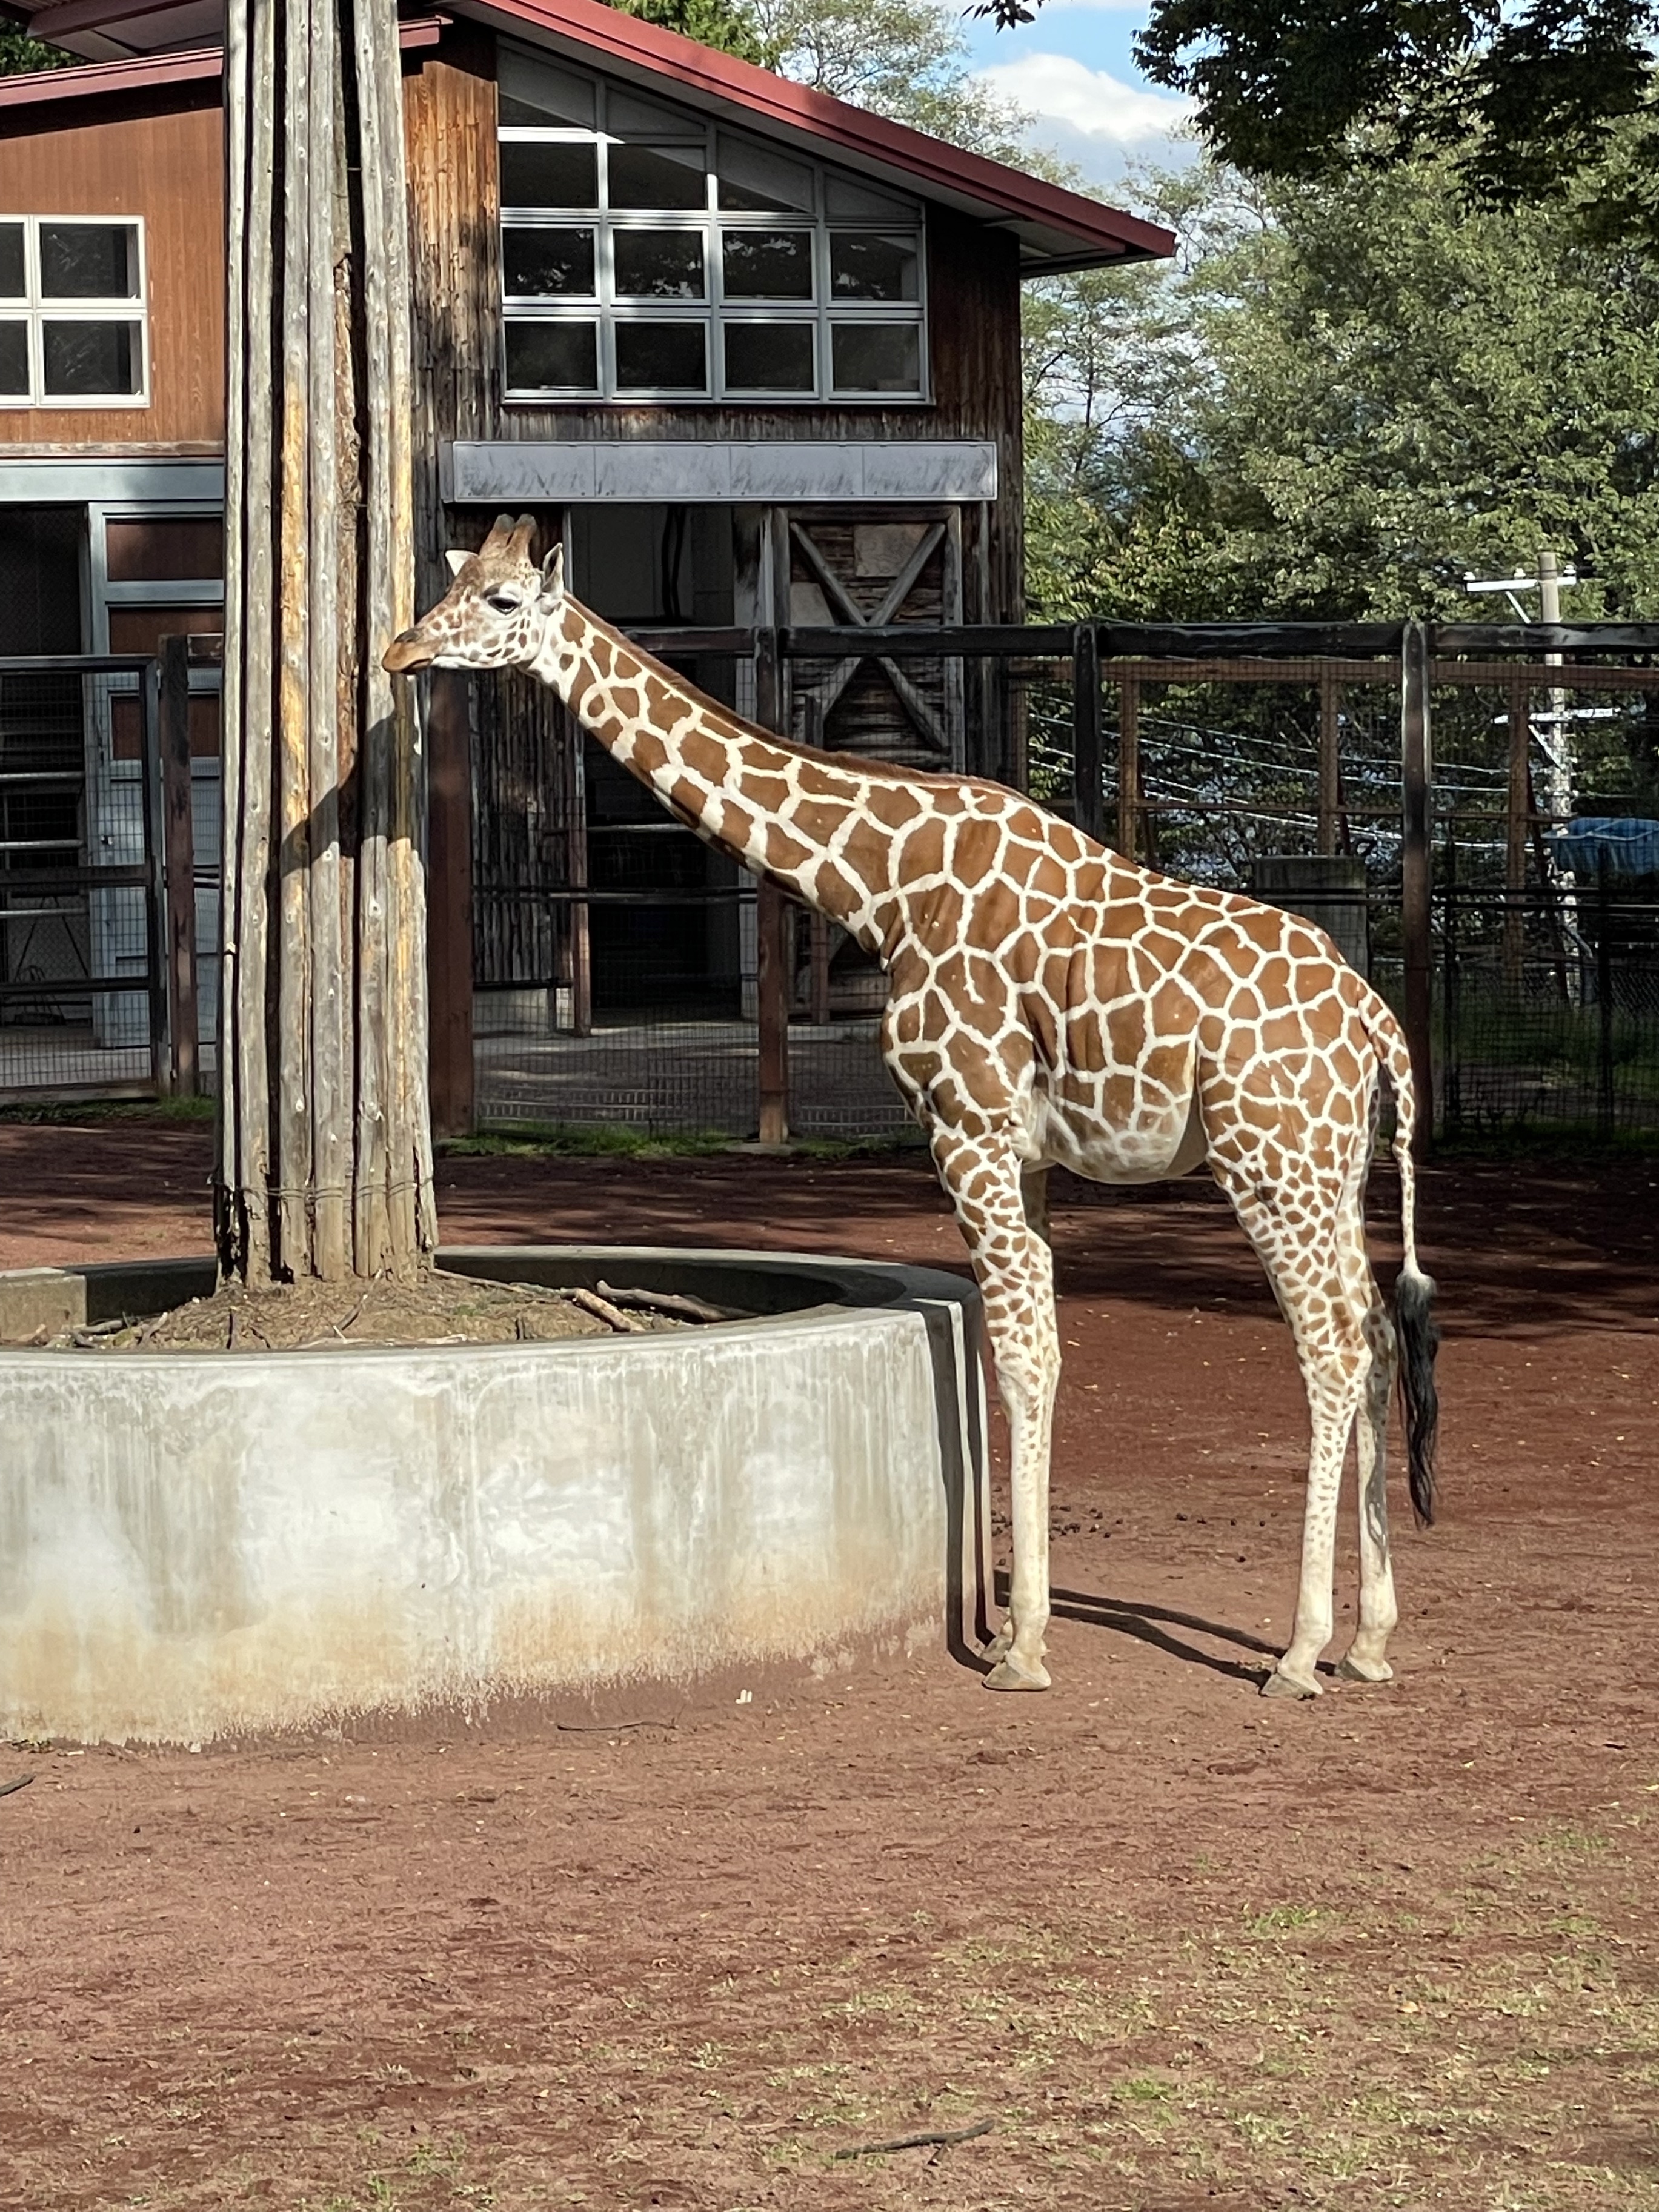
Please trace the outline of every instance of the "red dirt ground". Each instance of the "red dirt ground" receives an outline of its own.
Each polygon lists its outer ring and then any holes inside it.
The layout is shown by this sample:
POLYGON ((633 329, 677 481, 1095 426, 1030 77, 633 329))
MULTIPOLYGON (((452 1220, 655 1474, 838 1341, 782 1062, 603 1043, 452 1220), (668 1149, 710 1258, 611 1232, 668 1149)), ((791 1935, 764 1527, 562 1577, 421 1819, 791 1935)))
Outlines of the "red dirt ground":
MULTIPOLYGON (((1423 1246, 1443 1285, 1445 1513, 1434 1532, 1401 1528, 1398 1681, 1290 1709, 1256 1698, 1252 1672, 1285 1636, 1292 1594, 1304 1420, 1284 1329, 1227 1213, 1201 1184, 1124 1199, 1068 1186, 1055 1209, 1066 1367, 1056 1440, 1054 1692, 999 1700, 946 1660, 763 1693, 747 1706, 665 1697, 659 1724, 515 1727, 428 1744, 339 1741, 200 1754, 0 1747, 0 1779, 35 1778, 0 1802, 6 1917, 0 1947, 0 2203, 9 2207, 533 2208, 1117 2212, 1596 2211, 1659 2207, 1659 1964, 1653 1920, 1659 1781, 1651 1561, 1659 1541, 1659 1164, 1635 1159, 1595 1170, 1460 1164, 1426 1176, 1423 1246), (837 2151, 986 2120, 982 2136, 850 2161, 837 2151)), ((594 1238, 830 1249, 960 1265, 960 1246, 921 1164, 462 1158, 442 1165, 445 1234, 456 1240, 594 1238)), ((0 1127, 0 1267, 202 1248, 209 1144, 198 1130, 0 1127)), ((1392 1251, 1392 1183, 1377 1178, 1378 1252, 1392 1251)))

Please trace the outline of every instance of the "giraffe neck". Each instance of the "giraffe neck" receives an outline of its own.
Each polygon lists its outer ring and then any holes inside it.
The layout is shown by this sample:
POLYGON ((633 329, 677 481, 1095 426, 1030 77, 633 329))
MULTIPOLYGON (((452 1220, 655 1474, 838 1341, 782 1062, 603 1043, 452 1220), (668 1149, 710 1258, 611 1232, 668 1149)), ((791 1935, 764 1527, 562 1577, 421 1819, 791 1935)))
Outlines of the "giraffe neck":
MULTIPOLYGON (((697 692, 568 597, 529 672, 551 688, 595 740, 656 793, 675 816, 751 872, 775 881, 843 927, 872 953, 890 953, 900 905, 892 861, 896 839, 869 817, 872 778, 824 756, 797 749, 739 720, 697 692)), ((925 793, 901 781, 917 818, 925 810, 925 793)), ((893 777, 879 779, 884 792, 892 793, 893 777)))

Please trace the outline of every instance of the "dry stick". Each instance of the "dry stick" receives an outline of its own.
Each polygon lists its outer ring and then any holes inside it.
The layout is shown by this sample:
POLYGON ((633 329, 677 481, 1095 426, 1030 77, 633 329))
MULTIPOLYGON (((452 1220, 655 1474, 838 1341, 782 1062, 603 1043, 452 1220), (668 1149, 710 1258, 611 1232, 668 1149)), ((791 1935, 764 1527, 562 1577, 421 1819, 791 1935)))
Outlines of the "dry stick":
POLYGON ((572 1302, 604 1320, 616 1331, 632 1334, 645 1333, 644 1325, 622 1312, 608 1300, 585 1288, 574 1287, 567 1293, 572 1302))
POLYGON ((601 1280, 597 1290, 619 1306, 635 1305, 647 1310, 692 1318, 703 1322, 720 1322, 735 1317, 733 1313, 686 1294, 665 1293, 638 1288, 616 1288, 601 1280))
POLYGON ((32 1772, 0 1784, 0 1798, 9 1796, 28 1787, 35 1778, 32 1772))
POLYGON ((995 2124, 993 2119, 986 2118, 960 2130, 919 2133, 895 2140, 848 2148, 836 2151, 833 2154, 836 2160, 847 2160, 872 2155, 884 2154, 920 2148, 955 2146, 988 2134, 995 2124))

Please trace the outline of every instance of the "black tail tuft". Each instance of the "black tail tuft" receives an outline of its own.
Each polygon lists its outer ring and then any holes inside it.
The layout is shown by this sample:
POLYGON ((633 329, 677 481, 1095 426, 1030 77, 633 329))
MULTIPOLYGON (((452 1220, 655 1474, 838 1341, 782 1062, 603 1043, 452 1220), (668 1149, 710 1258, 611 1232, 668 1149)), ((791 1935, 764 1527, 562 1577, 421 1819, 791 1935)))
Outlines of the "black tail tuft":
POLYGON ((1433 1370, 1441 1334, 1432 1310, 1436 1286, 1431 1279, 1413 1268, 1401 1274, 1395 1289, 1395 1319, 1400 1352, 1400 1376, 1407 1427, 1409 1492, 1418 1522, 1425 1527, 1434 1521, 1437 1489, 1435 1463, 1439 1407, 1433 1370))

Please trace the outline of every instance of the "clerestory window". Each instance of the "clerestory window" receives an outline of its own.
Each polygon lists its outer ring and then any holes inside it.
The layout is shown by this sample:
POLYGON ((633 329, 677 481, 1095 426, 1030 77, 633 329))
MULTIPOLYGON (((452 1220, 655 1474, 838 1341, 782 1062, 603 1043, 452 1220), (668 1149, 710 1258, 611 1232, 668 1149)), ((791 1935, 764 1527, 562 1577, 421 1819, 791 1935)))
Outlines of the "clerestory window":
POLYGON ((145 404, 149 397, 143 222, 88 218, 0 216, 0 406, 81 406, 145 404))
POLYGON ((500 71, 500 141, 506 394, 521 399, 897 401, 926 396, 923 227, 919 206, 605 82, 503 47, 500 71))

